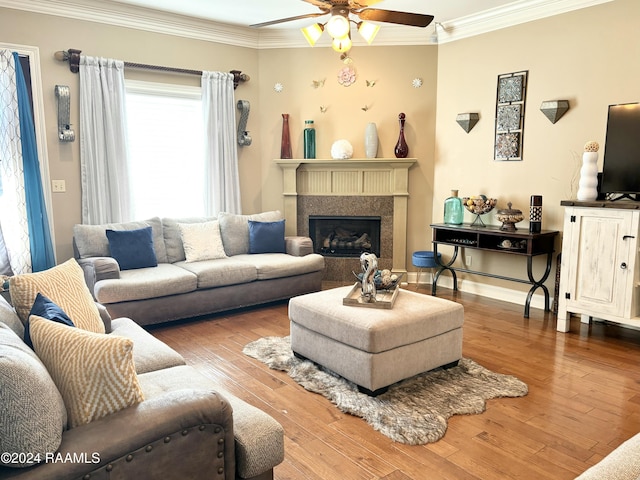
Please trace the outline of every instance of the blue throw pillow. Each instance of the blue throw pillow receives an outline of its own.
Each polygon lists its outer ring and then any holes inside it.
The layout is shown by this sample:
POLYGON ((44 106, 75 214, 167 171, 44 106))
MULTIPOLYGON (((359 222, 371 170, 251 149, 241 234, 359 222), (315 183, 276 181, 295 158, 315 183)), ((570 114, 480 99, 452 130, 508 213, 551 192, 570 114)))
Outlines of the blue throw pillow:
POLYGON ((285 220, 270 222, 262 222, 249 220, 249 254, 270 253, 286 253, 285 242, 285 220))
POLYGON ((139 229, 118 231, 107 229, 106 234, 108 241, 111 255, 118 263, 121 270, 126 270, 157 266, 157 260, 153 244, 152 226, 139 229))
MULTIPOLYGON (((34 315, 72 327, 75 327, 74 323, 64 311, 58 305, 48 298, 40 293, 38 293, 28 316, 34 315)), ((24 340, 27 345, 33 349, 32 342, 30 336, 29 320, 26 321, 24 333, 24 340)))

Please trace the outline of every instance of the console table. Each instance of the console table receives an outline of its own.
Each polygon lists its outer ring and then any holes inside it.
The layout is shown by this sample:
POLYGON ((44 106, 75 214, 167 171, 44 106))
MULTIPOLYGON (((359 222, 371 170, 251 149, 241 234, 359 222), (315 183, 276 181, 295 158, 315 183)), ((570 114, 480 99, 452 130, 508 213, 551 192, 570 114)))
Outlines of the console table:
POLYGON ((545 311, 549 311, 549 290, 544 284, 550 274, 554 248, 554 244, 558 231, 544 230, 538 233, 532 233, 524 229, 519 229, 513 232, 501 230, 499 226, 473 226, 469 224, 458 225, 444 224, 432 224, 433 236, 434 257, 439 266, 433 280, 432 289, 432 295, 436 295, 437 283, 441 274, 446 271, 450 272, 453 278, 453 289, 457 292, 457 277, 456 272, 463 272, 532 285, 527 296, 524 309, 524 317, 529 318, 530 303, 534 292, 539 288, 543 290, 545 301, 545 311), (453 266, 460 248, 468 248, 505 254, 524 256, 527 260, 527 279, 510 277, 453 266), (539 279, 534 278, 532 266, 534 256, 546 256, 546 269, 539 279), (439 245, 449 245, 454 247, 453 255, 448 263, 443 263, 437 254, 439 245))

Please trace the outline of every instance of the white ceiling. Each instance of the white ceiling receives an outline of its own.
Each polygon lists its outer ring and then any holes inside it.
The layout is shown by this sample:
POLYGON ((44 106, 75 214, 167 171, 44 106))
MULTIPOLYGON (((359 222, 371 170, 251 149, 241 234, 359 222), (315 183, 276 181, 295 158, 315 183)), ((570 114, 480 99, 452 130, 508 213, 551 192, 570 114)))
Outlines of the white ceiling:
MULTIPOLYGON (((249 25, 288 17, 321 12, 318 8, 302 0, 0 0, 0 7, 4 7, 127 27, 209 41, 253 48, 308 47, 298 28, 309 24, 313 19, 295 21, 257 29, 249 25)), ((419 45, 448 42, 555 15, 611 1, 605 0, 379 0, 375 8, 434 15, 434 22, 426 28, 403 26, 384 23, 374 42, 377 45, 419 45), (433 32, 437 23, 437 39, 433 32)), ((318 45, 328 44, 328 36, 324 35, 318 45)), ((362 44, 357 35, 353 37, 354 45, 362 44)))
MULTIPOLYGON (((302 0, 117 0, 113 0, 122 3, 139 6, 206 19, 222 23, 246 27, 255 24, 283 18, 319 12, 318 8, 313 5, 302 0)), ((433 15, 436 22, 443 22, 513 3, 523 3, 523 1, 505 0, 382 0, 371 7, 383 9, 433 15)), ((278 29, 291 29, 310 24, 308 20, 281 24, 263 28, 278 29)))

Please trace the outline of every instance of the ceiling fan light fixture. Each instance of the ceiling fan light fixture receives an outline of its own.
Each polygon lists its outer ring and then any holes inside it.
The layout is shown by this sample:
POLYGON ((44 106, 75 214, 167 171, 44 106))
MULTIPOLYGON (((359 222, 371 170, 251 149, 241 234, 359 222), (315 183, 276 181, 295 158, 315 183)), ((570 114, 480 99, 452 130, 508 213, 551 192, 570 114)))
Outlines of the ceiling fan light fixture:
POLYGON ((352 47, 352 43, 351 38, 348 36, 344 38, 334 39, 332 42, 332 47, 336 52, 341 53, 345 53, 349 51, 352 47))
POLYGON ((349 36, 350 29, 350 25, 349 21, 347 17, 340 14, 334 14, 329 20, 326 25, 326 28, 330 36, 335 39, 343 39, 349 36))
POLYGON ((379 25, 367 21, 363 21, 358 23, 358 32, 366 42, 370 45, 374 39, 380 29, 379 25))
POLYGON ((319 23, 315 23, 301 29, 302 32, 305 38, 312 47, 314 46, 321 36, 325 27, 319 23))

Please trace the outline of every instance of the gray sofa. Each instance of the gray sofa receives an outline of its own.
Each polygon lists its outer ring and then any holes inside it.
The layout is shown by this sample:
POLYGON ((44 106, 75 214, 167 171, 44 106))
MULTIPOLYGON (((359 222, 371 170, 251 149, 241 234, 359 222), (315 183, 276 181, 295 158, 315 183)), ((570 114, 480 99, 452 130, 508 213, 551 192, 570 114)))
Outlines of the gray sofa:
POLYGON ((110 319, 103 308, 101 314, 107 334, 130 338, 133 342, 133 357, 140 386, 144 394, 143 402, 74 428, 66 428, 65 406, 54 381, 36 354, 22 340, 24 328, 15 311, 4 298, 0 298, 0 450, 0 479, 90 479, 245 479, 264 480, 273 478, 273 467, 281 463, 284 457, 283 429, 271 416, 228 393, 187 365, 179 354, 127 318, 110 319), (30 466, 24 464, 28 454, 40 454, 40 463, 30 466))
POLYGON ((286 253, 250 253, 249 221, 274 222, 283 219, 279 210, 252 215, 238 215, 221 212, 217 218, 150 219, 146 221, 104 225, 75 225, 73 236, 75 256, 85 273, 85 279, 96 300, 105 306, 112 317, 129 317, 141 325, 146 325, 192 317, 289 298, 298 295, 320 290, 325 258, 313 252, 312 241, 307 237, 285 237, 286 253), (109 229, 121 231, 138 229, 151 226, 157 266, 124 270, 120 269, 118 263, 111 255, 105 231, 109 229), (182 238, 181 225, 202 223, 217 220, 226 257, 192 262, 187 261, 182 238))
POLYGON ((588 469, 574 480, 636 480, 640 479, 640 434, 637 434, 624 442, 598 463, 588 469))

